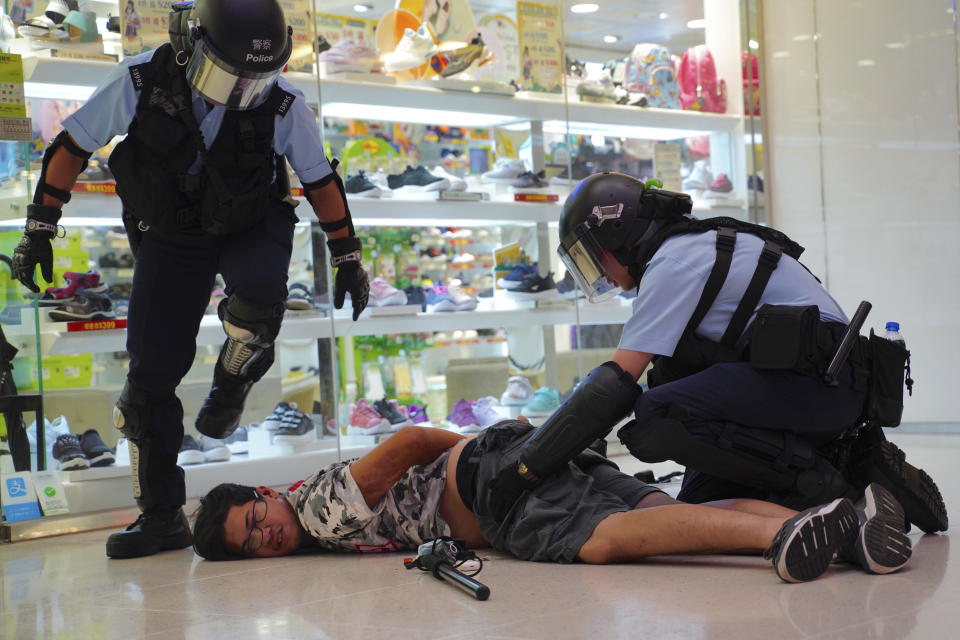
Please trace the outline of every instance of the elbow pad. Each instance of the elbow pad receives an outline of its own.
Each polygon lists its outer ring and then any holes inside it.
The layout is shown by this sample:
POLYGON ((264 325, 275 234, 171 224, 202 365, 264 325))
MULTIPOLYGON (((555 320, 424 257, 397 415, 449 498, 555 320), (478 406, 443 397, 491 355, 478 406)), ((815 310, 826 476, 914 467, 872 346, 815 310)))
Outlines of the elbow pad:
POLYGON ((320 189, 327 186, 331 182, 335 183, 342 198, 345 213, 345 217, 333 222, 320 222, 321 229, 326 233, 338 230, 344 227, 348 227, 348 236, 353 237, 356 235, 346 195, 344 183, 336 171, 339 161, 335 158, 331 163, 332 172, 327 176, 314 182, 303 184, 304 193, 305 195, 314 190, 320 189))
POLYGON ((92 154, 77 146, 69 135, 66 130, 62 130, 47 146, 42 161, 41 171, 34 194, 33 204, 43 205, 43 195, 49 195, 65 204, 71 200, 71 193, 46 182, 46 176, 48 164, 58 150, 62 148, 72 155, 83 160, 80 172, 87 168, 87 161, 92 154))
POLYGON ((617 423, 632 410, 642 391, 635 381, 614 362, 609 361, 592 370, 566 402, 535 431, 521 449, 520 462, 527 470, 538 478, 543 479, 559 470, 580 453, 597 438, 605 437, 617 423))

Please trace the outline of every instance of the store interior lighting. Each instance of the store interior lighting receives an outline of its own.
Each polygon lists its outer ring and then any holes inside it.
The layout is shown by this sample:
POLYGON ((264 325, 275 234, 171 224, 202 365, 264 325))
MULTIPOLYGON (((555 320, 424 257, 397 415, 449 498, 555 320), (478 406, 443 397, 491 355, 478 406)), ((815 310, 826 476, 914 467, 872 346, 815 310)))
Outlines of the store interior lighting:
POLYGON ((358 3, 353 5, 354 12, 359 13, 365 13, 369 12, 373 9, 373 5, 364 3, 358 3))
POLYGON ((575 4, 570 7, 570 11, 573 13, 582 14, 595 12, 599 10, 599 5, 594 3, 581 3, 579 4, 575 4))
POLYGON ((327 117, 375 121, 383 121, 468 127, 477 128, 499 126, 517 121, 516 117, 499 114, 487 113, 451 111, 409 107, 392 107, 385 109, 376 105, 334 102, 322 106, 322 116, 327 117))
POLYGON ((613 44, 619 41, 620 37, 616 35, 606 35, 603 37, 603 41, 608 44, 613 44))
POLYGON ((75 101, 86 101, 95 90, 95 86, 46 83, 24 82, 24 93, 25 97, 35 99, 53 99, 75 101))
POLYGON ((671 129, 659 127, 651 127, 570 121, 568 130, 567 123, 561 120, 548 120, 543 122, 543 133, 560 134, 567 134, 590 136, 597 134, 610 138, 618 138, 661 140, 673 140, 690 137, 708 135, 708 131, 688 129, 671 129))
POLYGON ((687 28, 692 29, 705 29, 707 24, 705 19, 699 18, 701 19, 695 19, 687 22, 687 28))

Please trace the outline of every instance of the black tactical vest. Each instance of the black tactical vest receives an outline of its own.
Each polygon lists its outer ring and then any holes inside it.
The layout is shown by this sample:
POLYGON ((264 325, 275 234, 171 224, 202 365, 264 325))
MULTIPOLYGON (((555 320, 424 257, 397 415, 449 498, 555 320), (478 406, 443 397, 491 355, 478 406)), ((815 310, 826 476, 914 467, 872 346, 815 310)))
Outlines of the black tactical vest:
POLYGON ((150 62, 130 67, 129 71, 140 98, 126 138, 117 145, 110 157, 109 162, 125 212, 143 224, 165 232, 202 229, 206 233, 219 234, 239 232, 252 226, 272 210, 271 203, 283 197, 273 178, 278 159, 273 149, 275 115, 286 115, 295 96, 275 86, 265 103, 249 111, 228 110, 213 145, 204 152, 201 147, 202 136, 191 109, 192 96, 181 67, 176 64, 170 43, 160 46, 150 62), (199 151, 202 155, 202 172, 196 176, 187 174, 199 151))
POLYGON ((672 357, 654 357, 654 365, 647 377, 649 387, 653 387, 694 374, 716 363, 740 361, 744 359, 743 349, 736 349, 736 344, 757 305, 769 279, 783 253, 797 260, 805 249, 778 230, 725 217, 719 217, 702 220, 685 219, 668 226, 637 248, 636 281, 640 281, 647 264, 662 244, 672 236, 717 230, 717 255, 703 292, 672 357), (738 232, 751 234, 764 240, 765 244, 750 282, 720 341, 714 342, 697 336, 695 332, 720 292, 729 270, 738 232))

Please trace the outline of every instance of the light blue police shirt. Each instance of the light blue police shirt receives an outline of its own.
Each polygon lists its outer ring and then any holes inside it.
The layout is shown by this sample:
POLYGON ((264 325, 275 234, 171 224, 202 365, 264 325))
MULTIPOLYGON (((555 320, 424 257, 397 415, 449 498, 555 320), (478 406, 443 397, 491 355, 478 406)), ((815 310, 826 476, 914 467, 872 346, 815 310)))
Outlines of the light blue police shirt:
MULTIPOLYGON (((675 236, 664 242, 651 259, 640 283, 631 316, 624 326, 618 348, 666 356, 672 355, 689 320, 697 306, 716 257, 716 230, 702 233, 675 236)), ((746 233, 738 233, 729 273, 720 292, 695 333, 714 342, 719 342, 756 269, 764 240, 746 233)), ((765 304, 798 306, 817 305, 823 320, 847 323, 848 319, 839 305, 808 271, 794 259, 784 254, 773 272, 757 306, 765 304)), ((737 343, 742 347, 746 340, 746 330, 737 343)), ((747 324, 748 329, 755 316, 755 311, 747 324)))
MULTIPOLYGON (((82 149, 93 152, 109 143, 114 136, 125 134, 135 115, 139 95, 130 76, 129 67, 151 61, 156 49, 124 60, 114 67, 84 105, 63 122, 63 126, 82 149)), ((281 76, 278 80, 279 87, 296 97, 285 116, 276 115, 273 147, 276 153, 284 156, 302 183, 314 182, 323 178, 332 172, 323 149, 323 145, 314 114, 307 105, 303 94, 281 76)), ((226 108, 219 106, 210 107, 198 93, 192 91, 192 110, 208 148, 212 145, 224 119, 226 108)), ((189 171, 192 175, 200 172, 201 162, 199 156, 189 171)))

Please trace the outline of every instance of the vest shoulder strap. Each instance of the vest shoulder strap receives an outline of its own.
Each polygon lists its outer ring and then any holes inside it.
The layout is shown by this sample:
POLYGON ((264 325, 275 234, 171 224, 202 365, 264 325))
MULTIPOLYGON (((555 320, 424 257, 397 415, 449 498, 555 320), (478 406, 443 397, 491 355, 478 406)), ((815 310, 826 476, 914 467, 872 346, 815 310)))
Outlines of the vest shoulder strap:
POLYGON ((714 264, 698 303, 685 329, 684 334, 694 332, 699 326, 721 290, 729 271, 736 242, 736 230, 728 227, 717 228, 716 255, 714 264))
POLYGON ((783 252, 783 247, 770 240, 766 240, 751 280, 732 317, 720 341, 724 346, 733 347, 746 327, 748 321, 761 297, 772 274, 776 268, 783 252))

